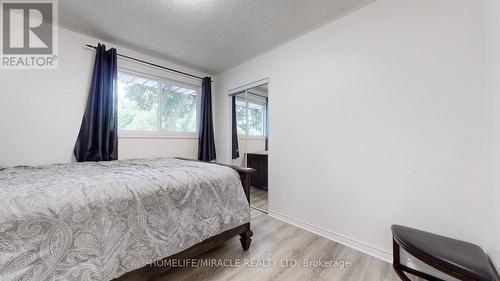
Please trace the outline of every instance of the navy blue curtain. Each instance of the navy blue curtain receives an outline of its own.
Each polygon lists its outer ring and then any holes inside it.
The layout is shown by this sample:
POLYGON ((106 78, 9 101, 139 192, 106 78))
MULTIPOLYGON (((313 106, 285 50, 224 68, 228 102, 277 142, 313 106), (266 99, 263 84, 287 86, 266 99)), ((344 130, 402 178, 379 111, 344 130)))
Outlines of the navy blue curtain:
POLYGON ((234 94, 232 97, 232 159, 236 159, 240 157, 239 152, 238 139, 237 124, 236 105, 236 97, 234 94))
POLYGON ((117 50, 113 48, 107 51, 104 45, 98 44, 96 50, 96 54, 88 99, 79 134, 75 145, 74 152, 75 157, 78 162, 91 161, 106 161, 117 160, 118 156, 118 144, 117 129, 118 125, 117 116, 117 101, 116 97, 117 81, 117 50))
POLYGON ((210 76, 202 79, 201 104, 200 124, 199 133, 199 139, 198 156, 198 160, 205 161, 211 161, 216 159, 216 150, 215 145, 213 124, 212 109, 211 81, 210 76))

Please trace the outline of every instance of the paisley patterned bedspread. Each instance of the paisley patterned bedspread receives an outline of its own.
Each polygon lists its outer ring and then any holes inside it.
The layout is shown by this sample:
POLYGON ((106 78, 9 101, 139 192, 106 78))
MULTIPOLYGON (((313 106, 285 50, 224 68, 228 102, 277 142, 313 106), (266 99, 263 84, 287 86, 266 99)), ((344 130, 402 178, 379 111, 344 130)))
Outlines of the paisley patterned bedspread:
POLYGON ((249 207, 237 172, 229 168, 211 164, 166 158, 167 159, 114 161, 110 162, 62 164, 36 167, 17 167, 0 170, 0 280, 110 280, 155 261, 179 252, 222 232, 250 221, 249 207))

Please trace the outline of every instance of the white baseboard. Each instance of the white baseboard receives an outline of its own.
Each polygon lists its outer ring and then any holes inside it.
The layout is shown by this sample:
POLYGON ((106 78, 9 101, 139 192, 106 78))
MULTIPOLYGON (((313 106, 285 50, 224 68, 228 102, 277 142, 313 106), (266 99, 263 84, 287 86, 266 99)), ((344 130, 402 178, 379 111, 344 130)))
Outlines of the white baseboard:
MULTIPOLYGON (((346 236, 325 229, 280 213, 275 211, 270 210, 268 214, 272 217, 300 228, 325 238, 341 244, 392 264, 392 253, 368 244, 346 236)), ((401 263, 411 268, 422 271, 445 280, 457 280, 445 274, 436 270, 429 266, 412 258, 406 254, 402 248, 401 263)))
POLYGON ((268 214, 272 217, 300 228, 318 235, 325 238, 344 245, 379 259, 383 260, 392 264, 392 252, 389 252, 368 244, 351 238, 322 228, 300 220, 291 217, 280 213, 275 211, 270 210, 268 214))

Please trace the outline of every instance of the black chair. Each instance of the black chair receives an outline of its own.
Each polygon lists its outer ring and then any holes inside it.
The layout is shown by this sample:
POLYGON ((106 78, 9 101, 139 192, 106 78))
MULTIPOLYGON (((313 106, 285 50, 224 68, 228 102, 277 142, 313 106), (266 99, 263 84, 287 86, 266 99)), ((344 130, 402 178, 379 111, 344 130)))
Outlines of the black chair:
POLYGON ((500 281, 497 274, 488 257, 480 246, 466 242, 399 225, 394 225, 391 227, 393 236, 393 265, 394 269, 400 278, 405 281, 411 281, 404 273, 404 271, 424 279, 433 281, 437 280, 441 281, 443 280, 430 275, 405 266, 400 263, 400 247, 416 258, 438 270, 443 272, 459 280, 468 281, 500 281))

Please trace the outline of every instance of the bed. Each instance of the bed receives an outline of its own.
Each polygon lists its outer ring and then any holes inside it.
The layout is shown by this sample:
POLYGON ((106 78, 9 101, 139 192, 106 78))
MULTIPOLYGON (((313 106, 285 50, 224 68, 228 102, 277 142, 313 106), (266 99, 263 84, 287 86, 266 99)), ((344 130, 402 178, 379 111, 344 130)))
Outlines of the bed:
POLYGON ((250 169, 171 158, 162 159, 75 163, 32 167, 26 166, 0 169, 0 280, 111 280, 117 278, 121 280, 133 280, 135 276, 160 272, 165 269, 151 266, 153 262, 164 259, 183 258, 192 258, 218 245, 231 238, 239 235, 244 251, 249 248, 251 240, 249 200, 249 181, 250 169))

